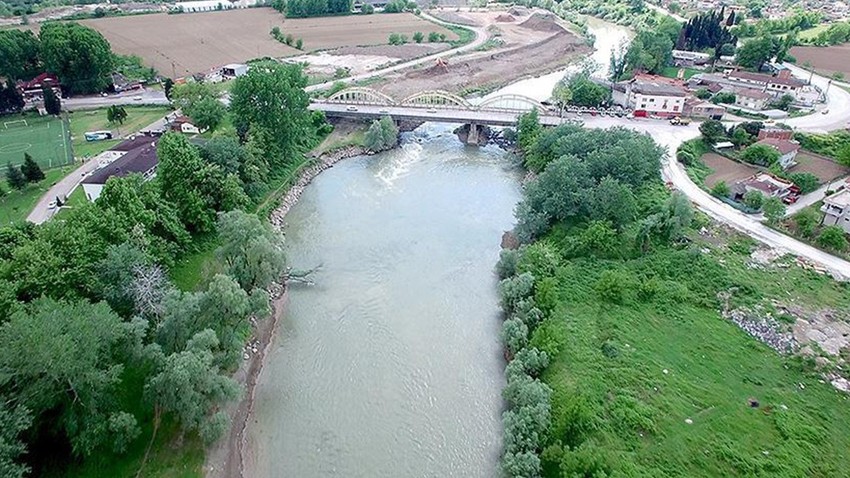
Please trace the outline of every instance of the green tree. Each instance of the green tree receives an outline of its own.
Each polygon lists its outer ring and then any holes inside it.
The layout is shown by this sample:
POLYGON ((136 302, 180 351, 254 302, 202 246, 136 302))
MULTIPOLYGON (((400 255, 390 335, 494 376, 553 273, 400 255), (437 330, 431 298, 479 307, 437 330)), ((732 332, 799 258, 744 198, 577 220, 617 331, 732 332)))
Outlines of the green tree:
POLYGON ((26 452, 26 445, 20 440, 20 435, 31 426, 32 418, 28 410, 22 406, 11 407, 9 403, 4 400, 0 400, 0 476, 11 478, 22 478, 31 471, 28 466, 18 462, 19 457, 26 452))
POLYGON ((770 146, 762 144, 753 144, 746 148, 741 155, 741 159, 746 162, 762 166, 769 167, 775 164, 779 161, 780 154, 776 149, 770 146))
POLYGON ((821 220, 821 216, 818 211, 812 208, 805 208, 794 216, 794 220, 797 230, 804 237, 811 238, 817 226, 821 220))
POLYGON ((100 33, 93 29, 73 22, 49 22, 42 25, 39 36, 41 43, 40 54, 45 70, 56 73, 59 77, 65 89, 74 93, 91 93, 103 91, 111 84, 111 75, 114 64, 113 55, 109 44, 100 33))
POLYGON ((654 74, 660 74, 664 67, 668 65, 672 59, 673 41, 668 35, 663 32, 655 30, 640 30, 637 35, 630 45, 625 55, 625 71, 630 72, 643 71, 654 74))
POLYGON ((384 116, 379 120, 374 120, 367 132, 364 139, 364 144, 368 150, 375 152, 386 150, 394 147, 397 143, 398 129, 392 119, 388 116, 384 116))
POLYGON ((772 197, 765 200, 762 206, 763 212, 765 217, 770 224, 777 224, 784 218, 786 211, 786 207, 779 198, 772 197))
POLYGON ((0 32, 0 77, 4 77, 10 80, 26 79, 37 75, 41 71, 40 46, 38 38, 30 30, 4 29, 0 32))
POLYGON ((85 301, 70 303, 44 299, 36 300, 28 312, 18 311, 0 329, 0 368, 4 372, 0 378, 0 386, 13 392, 18 402, 32 411, 35 417, 50 416, 50 421, 40 426, 58 427, 68 439, 75 454, 83 456, 88 455, 96 449, 130 441, 141 431, 135 423, 115 431, 106 425, 125 416, 120 408, 117 393, 121 384, 124 367, 140 350, 145 327, 143 321, 124 322, 105 304, 91 304, 85 301))
POLYGON ((744 204, 752 209, 756 210, 761 209, 765 201, 765 197, 760 191, 754 190, 748 190, 743 196, 743 200, 744 204))
POLYGON ((820 182, 819 178, 813 174, 808 172, 790 173, 789 178, 796 186, 800 188, 802 194, 807 194, 818 189, 820 182))
POLYGON ((510 318, 503 323, 501 335, 502 340, 507 350, 511 357, 515 356, 518 352, 526 346, 528 341, 528 328, 522 321, 517 318, 510 318))
POLYGON ((428 42, 433 43, 438 42, 440 41, 440 37, 438 32, 432 31, 428 33, 428 42))
POLYGON ((19 113, 25 105, 23 98, 17 88, 11 80, 8 80, 4 82, 0 82, 0 113, 4 114, 9 113, 19 113))
POLYGON ((303 50, 303 40, 302 38, 298 38, 295 42, 295 48, 299 50, 303 50))
POLYGON ((525 272, 519 275, 507 278, 501 281, 499 286, 500 292, 500 298, 503 309, 508 312, 513 312, 520 302, 533 294, 534 290, 534 276, 529 272, 525 272))
POLYGON ((541 459, 535 451, 524 451, 515 453, 511 452, 506 452, 503 456, 500 464, 502 471, 507 477, 514 478, 520 478, 540 476, 541 470, 541 459))
POLYGON ((9 185, 13 188, 19 190, 23 189, 27 185, 27 180, 18 167, 14 166, 10 163, 7 163, 6 174, 6 180, 9 185))
POLYGON ((128 116, 126 111, 124 107, 119 105, 111 105, 107 110, 107 121, 110 123, 122 125, 128 116))
POLYGON ((361 8, 361 14, 367 15, 375 13, 374 12, 374 8, 371 4, 365 3, 361 8))
POLYGON ((164 93, 166 97, 168 100, 172 100, 172 94, 174 86, 174 81, 170 78, 166 78, 163 82, 163 87, 164 93))
POLYGON ((219 343, 215 333, 208 329, 194 335, 183 351, 167 356, 145 385, 145 395, 155 408, 155 426, 159 425, 159 416, 169 414, 175 417, 184 431, 197 430, 208 443, 217 438, 223 431, 223 425, 227 425, 225 412, 212 413, 224 402, 236 398, 239 392, 239 386, 231 379, 221 374, 219 368, 215 363, 212 350, 218 347, 219 343))
POLYGON ((196 126, 200 129, 214 131, 219 125, 223 119, 226 113, 225 107, 217 98, 211 97, 206 97, 194 103, 189 109, 184 111, 193 121, 196 126))
POLYGON ((412 38, 415 43, 422 43, 422 42, 424 38, 424 34, 418 31, 413 34, 412 38))
POLYGON ((795 100, 793 96, 788 94, 784 94, 776 101, 771 105, 775 108, 785 111, 789 111, 788 110, 794 101, 795 100))
POLYGON ((527 153, 535 142, 542 131, 542 127, 539 120, 539 114, 536 108, 531 111, 531 112, 520 115, 517 125, 517 132, 518 144, 521 150, 527 153))
POLYGON ((562 114, 564 108, 571 104, 573 99, 573 93, 568 84, 563 79, 557 83, 553 89, 552 94, 552 98, 557 105, 558 105, 560 114, 562 114))
POLYGON ((619 230, 633 221, 637 214, 637 200, 629 187, 610 177, 606 177, 593 189, 589 204, 589 217, 593 220, 608 221, 619 230))
POLYGON ((738 48, 736 52, 736 62, 743 67, 758 70, 775 55, 774 42, 772 38, 768 36, 764 36, 759 38, 746 41, 743 45, 738 48))
POLYGON ((284 165, 292 162, 314 139, 311 116, 307 108, 310 99, 304 89, 308 82, 299 65, 282 65, 275 63, 262 63, 256 65, 248 73, 236 79, 231 92, 232 100, 230 107, 236 129, 242 135, 248 135, 249 131, 264 138, 262 146, 272 172, 277 171, 284 165))
POLYGON ((848 242, 845 233, 841 227, 832 225, 823 228, 817 238, 817 243, 824 248, 841 252, 845 251, 848 247, 848 242))
POLYGON ((48 114, 54 115, 58 115, 61 111, 61 102, 60 98, 56 95, 52 88, 48 86, 44 86, 42 89, 43 99, 44 97, 44 107, 48 114))
POLYGON ((699 127, 700 132, 705 142, 712 144, 726 137, 726 129, 720 121, 714 120, 709 120, 702 123, 699 127))
POLYGON ((711 190, 711 194, 718 197, 729 197, 731 191, 729 187, 725 181, 718 181, 711 190))
POLYGON ((731 142, 737 147, 740 148, 743 146, 748 146, 753 143, 753 138, 744 128, 736 127, 733 131, 730 137, 731 142))
POLYGON ((285 268, 286 260, 282 245, 282 237, 272 229, 268 223, 250 214, 237 210, 221 214, 218 221, 218 228, 221 245, 216 251, 216 255, 226 267, 227 273, 234 277, 242 288, 248 292, 256 288, 265 288, 272 282, 279 279, 285 268))
POLYGON ((38 164, 34 160, 29 153, 24 153, 24 162, 20 169, 26 181, 26 182, 33 183, 41 181, 45 179, 45 175, 38 164))

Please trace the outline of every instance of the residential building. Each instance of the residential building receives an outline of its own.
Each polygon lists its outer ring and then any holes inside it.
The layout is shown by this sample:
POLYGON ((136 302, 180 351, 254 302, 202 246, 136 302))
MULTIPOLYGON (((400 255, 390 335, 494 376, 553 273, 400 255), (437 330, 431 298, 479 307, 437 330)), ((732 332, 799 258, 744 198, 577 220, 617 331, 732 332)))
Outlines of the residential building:
POLYGON ((747 88, 735 88, 731 90, 735 95, 735 105, 739 107, 749 109, 749 110, 760 111, 766 109, 772 97, 774 96, 759 89, 747 88))
POLYGON ((758 173, 748 178, 740 181, 735 186, 735 195, 736 199, 741 199, 748 191, 758 191, 767 197, 783 198, 790 193, 793 183, 781 179, 767 173, 758 173))
POLYGON ((61 85, 57 76, 51 73, 42 73, 29 81, 18 81, 17 86, 26 104, 43 101, 43 88, 50 87, 56 96, 61 98, 61 85))
POLYGON ((720 120, 726 111, 725 108, 707 101, 702 101, 692 97, 686 100, 685 104, 684 115, 694 117, 720 120))
POLYGON ((764 127, 759 130, 757 139, 762 140, 767 138, 771 138, 785 140, 790 141, 793 136, 793 130, 789 129, 764 127))
POLYGON ((247 74, 248 70, 248 65, 244 64, 229 64, 221 67, 221 76, 227 78, 236 78, 247 74))
POLYGON ((656 77, 637 77, 631 80, 616 83, 612 84, 612 101, 625 108, 634 110, 636 115, 643 114, 650 114, 668 117, 678 116, 684 114, 685 99, 689 96, 684 89, 669 82, 656 77))
POLYGON ((200 134, 206 131, 206 129, 201 129, 194 125, 189 117, 185 116, 179 116, 172 120, 171 125, 171 130, 185 134, 200 134))
POLYGON ((794 159, 795 159, 800 148, 799 144, 788 140, 769 137, 758 141, 754 144, 764 145, 772 148, 779 152, 780 156, 779 161, 780 166, 784 169, 787 169, 795 164, 794 159))
POLYGON ((841 227, 845 232, 850 233, 850 189, 843 189, 843 190, 830 196, 825 197, 821 209, 824 214, 823 225, 835 225, 841 227))
POLYGON ((234 9, 235 8, 247 8, 247 6, 240 2, 232 2, 228 0, 197 0, 197 1, 175 2, 174 8, 185 13, 200 12, 234 9))
POLYGON ((712 57, 708 54, 699 52, 695 52, 683 50, 672 50, 673 66, 692 66, 703 65, 709 62, 712 57))
MULTIPOLYGON (((157 138, 145 135, 140 135, 118 145, 109 152, 109 158, 118 158, 109 160, 106 164, 100 163, 100 167, 82 180, 81 184, 88 200, 95 201, 101 194, 104 186, 109 179, 115 177, 123 177, 134 173, 141 174, 147 180, 152 178, 155 174, 155 170, 158 160, 156 152, 157 138)), ((102 155, 97 158, 107 158, 102 155)))
POLYGON ((750 85, 771 93, 776 96, 789 94, 795 97, 799 94, 805 85, 805 81, 794 78, 791 75, 790 70, 780 70, 777 76, 741 71, 732 72, 728 74, 728 79, 745 85, 750 85))

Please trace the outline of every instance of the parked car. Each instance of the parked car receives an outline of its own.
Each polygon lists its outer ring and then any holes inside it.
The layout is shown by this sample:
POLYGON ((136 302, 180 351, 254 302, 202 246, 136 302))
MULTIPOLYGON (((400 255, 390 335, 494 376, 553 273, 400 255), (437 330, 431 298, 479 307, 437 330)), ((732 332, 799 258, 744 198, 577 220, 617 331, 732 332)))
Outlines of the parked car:
POLYGON ((358 111, 358 109, 357 107, 352 105, 353 106, 349 106, 345 109, 348 111, 358 111))

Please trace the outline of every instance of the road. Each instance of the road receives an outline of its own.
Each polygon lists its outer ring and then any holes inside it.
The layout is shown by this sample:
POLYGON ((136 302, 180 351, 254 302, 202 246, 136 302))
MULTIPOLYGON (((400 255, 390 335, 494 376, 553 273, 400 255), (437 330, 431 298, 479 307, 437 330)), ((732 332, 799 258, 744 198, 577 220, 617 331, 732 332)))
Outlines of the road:
MULTIPOLYGON (((49 189, 39 200, 34 208, 27 217, 27 221, 36 224, 41 224, 45 222, 58 212, 58 208, 50 209, 49 204, 57 198, 67 198, 76 187, 78 186, 85 176, 97 169, 98 161, 91 159, 84 163, 74 171, 63 178, 49 189)), ((164 126, 166 122, 165 117, 151 124, 142 130, 156 129, 164 126)))
MULTIPOLYGON (((362 104, 352 105, 336 103, 314 102, 308 107, 312 110, 320 110, 330 117, 342 117, 356 119, 377 119, 383 116, 389 116, 396 120, 424 121, 450 123, 476 123, 481 125, 498 126, 514 126, 521 112, 467 110, 456 108, 444 108, 436 107, 432 109, 424 107, 374 105, 362 104)), ((562 123, 558 116, 540 115, 541 125, 554 126, 562 123)))
POLYGON ((105 96, 93 96, 73 97, 62 100, 62 108, 69 111, 101 108, 113 105, 169 105, 170 101, 166 98, 164 92, 156 90, 146 90, 142 91, 135 91, 105 96))
POLYGON ((688 20, 663 8, 648 2, 644 2, 644 6, 650 8, 650 9, 662 14, 673 18, 678 21, 685 24, 688 20))

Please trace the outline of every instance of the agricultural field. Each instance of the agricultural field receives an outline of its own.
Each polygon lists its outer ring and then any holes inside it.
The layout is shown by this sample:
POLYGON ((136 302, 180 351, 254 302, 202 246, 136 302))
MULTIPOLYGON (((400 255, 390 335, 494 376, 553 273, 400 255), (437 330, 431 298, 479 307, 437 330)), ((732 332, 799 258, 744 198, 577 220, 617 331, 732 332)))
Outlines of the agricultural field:
POLYGON ((758 171, 757 169, 734 161, 715 153, 707 153, 700 159, 704 164, 713 171, 705 179, 705 186, 710 189, 719 182, 725 181, 730 187, 739 181, 752 175, 758 171))
POLYGON ((44 169, 54 168, 73 162, 73 157, 68 139, 67 126, 64 120, 53 116, 41 117, 33 115, 4 116, 0 126, 0 163, 4 166, 8 163, 15 165, 23 164, 24 158, 24 152, 30 154, 37 163, 44 169))
POLYGON ((846 76, 850 76, 850 43, 846 44, 838 45, 827 47, 815 47, 811 46, 801 47, 793 47, 790 52, 797 60, 797 65, 802 65, 808 62, 812 65, 817 72, 828 76, 834 73, 838 72, 842 73, 846 76))
POLYGON ((158 14, 84 20, 83 23, 101 32, 111 44, 115 53, 139 55, 148 64, 168 76, 179 77, 208 70, 228 63, 241 62, 260 57, 282 57, 300 55, 301 51, 278 42, 269 33, 274 26, 279 27, 283 34, 302 39, 306 51, 326 50, 344 46, 386 44, 390 33, 405 34, 409 37, 419 30, 427 36, 431 31, 445 34, 448 40, 455 40, 458 36, 445 28, 422 19, 410 13, 361 15, 296 19, 286 19, 272 8, 252 8, 227 11, 176 15, 158 14))
POLYGON ((798 154, 795 160, 798 164, 789 170, 790 173, 808 172, 817 176, 820 182, 824 183, 846 175, 850 173, 850 169, 838 163, 823 156, 802 150, 798 154))

